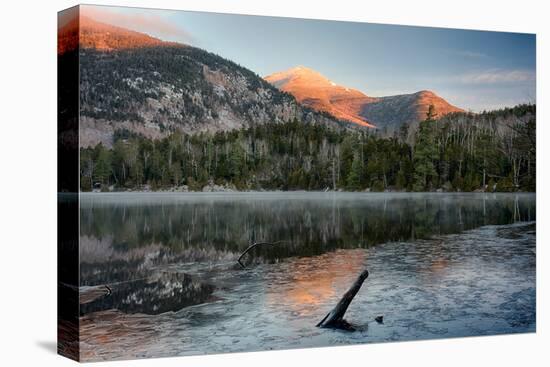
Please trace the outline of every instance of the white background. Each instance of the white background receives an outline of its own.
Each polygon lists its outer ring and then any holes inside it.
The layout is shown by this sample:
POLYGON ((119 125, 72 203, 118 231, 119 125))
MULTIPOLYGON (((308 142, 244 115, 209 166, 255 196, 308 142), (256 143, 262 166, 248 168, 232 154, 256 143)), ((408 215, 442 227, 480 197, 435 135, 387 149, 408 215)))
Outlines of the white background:
MULTIPOLYGON (((0 123, 0 366, 27 365, 31 366, 70 365, 74 363, 55 354, 56 332, 56 49, 57 11, 77 4, 72 1, 42 1, 6 0, 0 13, 1 40, 0 123)), ((339 0, 330 2, 297 0, 245 0, 129 1, 96 1, 105 4, 282 16, 480 29, 537 33, 538 168, 537 299, 537 334, 396 343, 286 351, 171 358, 121 362, 113 364, 120 366, 174 366, 178 365, 225 366, 390 366, 394 365, 451 366, 493 365, 504 366, 549 365, 550 355, 548 288, 550 261, 548 255, 549 214, 547 189, 549 146, 543 143, 549 138, 548 93, 550 20, 543 1, 420 0, 400 1, 339 0)))

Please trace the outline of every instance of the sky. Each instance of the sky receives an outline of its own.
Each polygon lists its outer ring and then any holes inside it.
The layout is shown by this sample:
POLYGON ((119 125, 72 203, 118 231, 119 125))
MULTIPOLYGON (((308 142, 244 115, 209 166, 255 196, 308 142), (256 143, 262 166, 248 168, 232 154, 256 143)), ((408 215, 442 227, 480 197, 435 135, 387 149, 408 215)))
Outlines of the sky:
POLYGON ((315 69, 337 84, 358 89, 370 96, 381 96, 412 93, 422 90, 431 90, 457 106, 474 112, 536 102, 536 36, 532 34, 481 31, 350 22, 210 13, 100 6, 82 6, 82 14, 103 22, 142 32, 165 40, 179 42, 202 48, 231 60, 263 76, 299 65, 315 69))

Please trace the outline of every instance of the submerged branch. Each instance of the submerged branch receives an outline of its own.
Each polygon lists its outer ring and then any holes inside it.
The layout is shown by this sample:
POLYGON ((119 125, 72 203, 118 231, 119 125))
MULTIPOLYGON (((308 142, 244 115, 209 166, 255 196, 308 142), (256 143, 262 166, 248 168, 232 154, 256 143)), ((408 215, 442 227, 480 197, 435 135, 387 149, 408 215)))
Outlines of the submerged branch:
POLYGON ((240 256, 237 261, 243 269, 246 268, 244 264, 241 261, 242 258, 252 249, 257 246, 264 245, 270 245, 272 246, 278 244, 288 242, 286 241, 279 241, 275 242, 256 242, 251 245, 245 249, 245 250, 240 256))
POLYGON ((346 321, 343 318, 350 304, 357 293, 360 289, 363 283, 367 278, 369 274, 368 270, 366 268, 358 277, 353 284, 343 296, 337 304, 316 326, 324 328, 337 328, 349 330, 355 329, 346 321))

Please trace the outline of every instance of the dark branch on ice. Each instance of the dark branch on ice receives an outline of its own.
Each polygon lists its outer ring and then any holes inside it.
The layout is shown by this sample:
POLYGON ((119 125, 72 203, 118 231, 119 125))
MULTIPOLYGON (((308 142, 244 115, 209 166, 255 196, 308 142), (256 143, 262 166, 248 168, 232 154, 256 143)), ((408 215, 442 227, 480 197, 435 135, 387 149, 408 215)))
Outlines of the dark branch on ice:
POLYGON ((356 329, 343 318, 350 304, 360 289, 363 283, 367 278, 369 274, 368 270, 365 269, 358 277, 353 284, 343 296, 337 304, 316 326, 324 328, 335 328, 349 330, 354 330, 356 329))

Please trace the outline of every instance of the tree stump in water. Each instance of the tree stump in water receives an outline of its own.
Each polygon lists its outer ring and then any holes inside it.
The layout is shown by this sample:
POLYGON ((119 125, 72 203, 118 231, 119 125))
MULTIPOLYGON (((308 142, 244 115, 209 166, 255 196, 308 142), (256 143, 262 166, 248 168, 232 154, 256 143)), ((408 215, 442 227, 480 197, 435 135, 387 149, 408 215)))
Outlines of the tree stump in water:
POLYGON ((355 330, 354 327, 345 320, 343 318, 351 302, 361 287, 363 283, 367 278, 369 274, 368 270, 365 269, 358 277, 353 284, 343 296, 337 304, 316 326, 324 328, 336 328, 348 330, 355 330))

